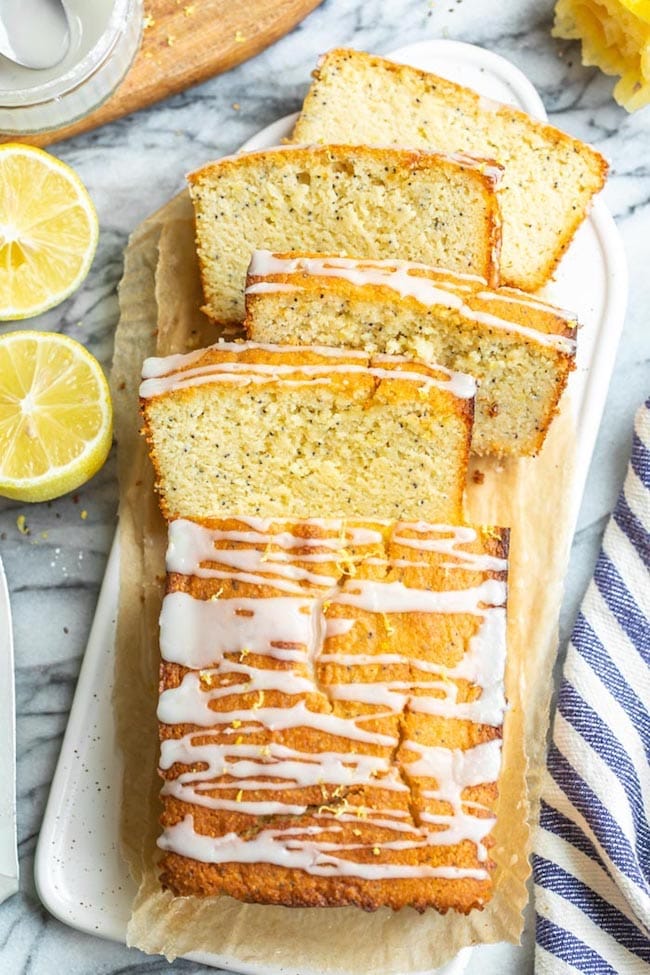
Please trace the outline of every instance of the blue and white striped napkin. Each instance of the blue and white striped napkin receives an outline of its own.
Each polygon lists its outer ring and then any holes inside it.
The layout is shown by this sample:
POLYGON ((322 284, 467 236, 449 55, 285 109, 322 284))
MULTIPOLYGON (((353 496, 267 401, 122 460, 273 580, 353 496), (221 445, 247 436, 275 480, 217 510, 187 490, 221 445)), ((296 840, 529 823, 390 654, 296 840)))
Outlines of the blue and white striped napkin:
POLYGON ((631 461, 623 491, 607 528, 593 578, 576 621, 561 682, 533 859, 536 907, 536 975, 583 972, 592 975, 650 975, 650 400, 637 412, 631 461))

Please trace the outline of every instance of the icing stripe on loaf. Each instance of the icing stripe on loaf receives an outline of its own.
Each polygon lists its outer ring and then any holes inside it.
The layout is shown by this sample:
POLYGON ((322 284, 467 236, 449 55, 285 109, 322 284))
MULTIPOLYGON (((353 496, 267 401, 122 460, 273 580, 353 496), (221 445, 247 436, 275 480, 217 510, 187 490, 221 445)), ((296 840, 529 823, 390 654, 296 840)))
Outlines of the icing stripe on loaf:
POLYGON ((496 302, 506 302, 520 308, 530 308, 574 323, 575 315, 513 289, 488 290, 486 281, 478 276, 461 274, 412 262, 392 260, 372 260, 337 257, 282 256, 263 250, 253 252, 248 272, 247 296, 289 289, 301 291, 301 279, 304 275, 345 280, 356 287, 377 286, 389 288, 403 298, 411 298, 427 308, 441 307, 459 312, 464 318, 489 327, 516 334, 569 355, 575 354, 576 341, 569 337, 527 326, 488 309, 496 302), (292 282, 267 280, 276 276, 296 278, 292 282))
POLYGON ((328 382, 333 375, 349 374, 370 375, 377 379, 412 382, 425 389, 435 387, 444 390, 461 399, 472 399, 476 392, 476 381, 464 373, 455 372, 437 364, 428 365, 404 356, 378 354, 371 356, 359 351, 322 346, 282 346, 249 342, 241 343, 221 342, 207 348, 188 353, 145 359, 139 393, 144 400, 194 386, 222 382, 245 383, 264 383, 280 381, 287 384, 304 385, 328 382), (287 356, 307 354, 321 361, 313 362, 286 362, 287 356), (247 354, 252 351, 266 352, 266 362, 251 361, 247 354), (210 354, 233 353, 241 358, 210 360, 210 354))

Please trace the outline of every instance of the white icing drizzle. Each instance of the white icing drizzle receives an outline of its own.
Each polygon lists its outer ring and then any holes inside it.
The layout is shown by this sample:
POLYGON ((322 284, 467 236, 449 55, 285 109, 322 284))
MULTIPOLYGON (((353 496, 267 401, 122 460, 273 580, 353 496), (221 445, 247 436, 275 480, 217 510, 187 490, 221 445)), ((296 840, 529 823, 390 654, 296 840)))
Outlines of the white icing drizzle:
MULTIPOLYGON (((248 270, 248 277, 253 278, 271 276, 278 274, 291 274, 303 271, 307 273, 320 273, 323 266, 322 276, 340 276, 335 272, 342 269, 356 272, 366 268, 389 272, 394 269, 398 270, 405 269, 417 270, 442 275, 452 280, 455 287, 464 282, 470 282, 487 288, 486 278, 475 274, 438 268, 423 263, 390 259, 361 259, 336 256, 332 257, 328 256, 310 257, 298 255, 290 256, 280 256, 268 250, 256 249, 252 254, 248 270)), ((357 281, 351 279, 355 283, 366 283, 364 278, 357 281)))
POLYGON ((258 598, 244 596, 198 599, 181 590, 166 595, 160 620, 162 659, 188 667, 179 685, 160 694, 158 717, 163 724, 187 726, 183 736, 162 741, 160 765, 165 772, 179 765, 179 774, 166 780, 162 792, 189 804, 251 816, 299 816, 310 811, 301 790, 319 788, 324 802, 312 815, 324 825, 260 830, 251 840, 232 834, 214 838, 196 832, 192 815, 163 831, 160 847, 208 863, 276 863, 320 876, 352 876, 369 880, 414 877, 489 879, 488 870, 386 862, 391 851, 424 851, 434 845, 474 844, 479 862, 488 861, 486 840, 495 818, 485 806, 462 799, 465 788, 497 780, 501 754, 499 739, 463 751, 399 740, 395 719, 406 710, 500 726, 506 705, 503 687, 505 656, 505 582, 490 577, 474 587, 440 591, 405 586, 403 582, 348 578, 341 582, 343 568, 352 558, 370 563, 429 565, 416 559, 418 552, 436 551, 455 560, 444 565, 451 570, 505 571, 506 561, 465 551, 457 546, 476 541, 475 529, 418 522, 392 525, 388 540, 414 551, 414 560, 377 559, 370 554, 385 536, 380 528, 350 525, 339 519, 301 522, 321 530, 304 538, 280 520, 237 517, 242 528, 212 529, 181 519, 170 524, 167 571, 205 578, 228 578, 292 594, 258 598), (383 615, 406 613, 470 613, 481 622, 455 666, 448 666, 400 653, 337 652, 329 641, 353 633, 359 617, 327 615, 345 608, 383 615), (425 805, 416 826, 403 808, 355 807, 337 791, 360 785, 368 793, 410 794, 393 757, 399 747, 399 764, 418 782, 425 805), (321 693, 317 669, 328 664, 357 669, 348 683, 328 683, 329 710, 312 711, 308 702, 321 693), (328 736, 327 750, 313 753, 278 740, 276 735, 302 728, 328 736), (353 853, 369 849, 362 835, 365 824, 388 833, 373 841, 378 861, 359 863, 353 853), (336 700, 356 702, 367 709, 345 717, 330 709, 336 700), (460 680, 482 688, 476 701, 458 702, 460 680), (336 842, 342 823, 357 823, 359 842, 336 842), (299 563, 330 561, 337 575, 313 573, 299 563), (376 679, 377 665, 405 668, 405 675, 376 679), (339 796, 336 807, 328 804, 326 787, 339 796))
POLYGON ((574 324, 577 320, 575 313, 567 309, 552 305, 538 298, 533 297, 526 292, 504 287, 493 291, 483 290, 475 293, 475 297, 488 301, 496 300, 508 302, 519 305, 525 305, 543 312, 564 318, 574 324))
POLYGON ((427 390, 432 387, 442 389, 459 398, 471 399, 476 393, 476 382, 471 376, 453 371, 437 364, 430 364, 430 368, 440 375, 431 375, 426 365, 408 357, 378 356, 368 357, 366 353, 322 346, 311 346, 309 350, 329 359, 343 358, 357 360, 343 363, 327 362, 312 364, 283 362, 279 357, 284 353, 305 352, 305 347, 221 342, 202 350, 160 358, 152 357, 144 360, 139 396, 146 399, 205 384, 221 382, 240 384, 253 383, 260 384, 281 381, 290 385, 306 385, 330 382, 333 374, 349 374, 368 375, 378 379, 410 381, 427 390), (269 353, 269 362, 248 362, 240 359, 195 365, 209 350, 234 351, 241 354, 251 349, 262 350, 269 353), (408 363, 409 369, 384 369, 374 363, 408 363))
MULTIPOLYGON (((575 354, 576 344, 574 339, 522 325, 503 317, 470 306, 457 291, 467 292, 466 286, 459 287, 456 273, 406 261, 353 259, 340 257, 280 257, 267 251, 254 251, 248 273, 251 278, 262 278, 277 275, 296 275, 305 274, 317 277, 331 277, 345 280, 357 287, 370 285, 388 287, 403 298, 409 297, 426 307, 440 306, 456 310, 466 318, 492 328, 513 333, 570 355, 575 354), (413 273, 425 269, 427 276, 413 273)), ((499 290, 492 291, 484 289, 473 292, 472 297, 484 301, 503 301, 540 310, 550 314, 574 320, 574 316, 521 292, 514 294, 510 288, 506 294, 499 290)), ((246 294, 269 293, 286 290, 286 282, 254 282, 246 288, 246 294), (262 292, 260 285, 266 285, 262 292)), ((301 290, 299 277, 292 289, 301 290)), ((479 282, 485 283, 481 278, 473 278, 479 282)))
POLYGON ((299 291, 300 289, 294 285, 278 282, 258 282, 247 287, 245 293, 249 295, 279 292, 287 292, 287 293, 299 291))
MULTIPOLYGON (((367 880, 377 880, 432 877, 453 880, 468 878, 486 881, 489 877, 487 870, 450 866, 433 867, 426 864, 411 865, 392 863, 365 863, 343 857, 338 857, 326 851, 325 844, 298 837, 315 833, 314 828, 287 831, 266 829, 244 843, 237 834, 229 833, 222 837, 212 837, 196 832, 192 815, 187 815, 182 821, 166 829, 157 843, 160 847, 206 863, 267 863, 294 869, 299 869, 316 876, 351 876, 367 880)), ((340 849, 339 845, 329 844, 330 848, 340 849)), ((352 849, 364 849, 361 843, 352 849)))
POLYGON ((206 600, 197 600, 187 593, 176 591, 165 596, 160 617, 160 649, 163 660, 179 663, 196 670, 207 668, 224 652, 248 652, 253 654, 272 656, 280 643, 307 645, 310 639, 312 626, 312 600, 289 597, 270 597, 264 601, 264 612, 259 612, 260 600, 249 598, 206 600))
MULTIPOLYGON (((457 568, 464 567, 477 571, 506 572, 508 560, 484 553, 474 553, 457 547, 477 540, 477 531, 469 526, 458 526, 436 525, 436 531, 451 536, 446 538, 412 538, 398 534, 401 526, 398 524, 392 538, 394 543, 420 551, 433 551, 450 555, 457 561, 443 564, 443 568, 457 568)), ((421 534, 431 532, 431 526, 423 522, 408 524, 408 528, 421 534)))
POLYGON ((468 613, 478 615, 485 615, 480 604, 504 605, 506 595, 506 585, 502 580, 487 579, 478 586, 466 589, 442 591, 443 592, 407 587, 401 581, 389 582, 361 579, 353 579, 345 582, 342 590, 336 598, 336 602, 374 613, 468 613))

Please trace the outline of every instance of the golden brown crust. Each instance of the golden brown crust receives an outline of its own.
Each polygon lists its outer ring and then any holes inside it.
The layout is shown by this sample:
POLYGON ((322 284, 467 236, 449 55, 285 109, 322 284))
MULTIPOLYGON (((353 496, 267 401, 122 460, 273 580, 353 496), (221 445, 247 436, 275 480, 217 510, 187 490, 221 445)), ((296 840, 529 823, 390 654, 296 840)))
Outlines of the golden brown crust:
MULTIPOLYGON (((229 169, 239 169, 243 164, 255 166, 258 159, 279 164, 290 160, 308 168, 313 160, 321 158, 334 160, 348 158, 352 149, 355 157, 381 161, 387 166, 412 171, 442 167, 454 172, 465 171, 482 184, 486 193, 492 197, 499 184, 503 168, 495 159, 478 157, 463 153, 454 154, 411 148, 340 144, 321 145, 290 145, 279 148, 257 150, 212 161, 187 175, 186 179, 191 187, 198 186, 229 169)), ((494 212, 498 215, 498 206, 494 212)))
MULTIPOLYGON (((269 799, 269 791, 239 791, 245 781, 223 775, 212 780, 222 788, 203 793, 231 800, 229 809, 212 809, 164 794, 161 824, 168 829, 192 814, 196 833, 219 838, 233 833, 248 841, 266 829, 320 829, 330 819, 332 832, 323 839, 357 846, 354 852, 341 855, 361 864, 421 864, 486 869, 486 878, 391 877, 368 880, 355 875, 321 876, 267 862, 205 863, 169 849, 163 857, 161 883, 178 896, 226 894, 247 902, 296 906, 355 906, 372 911, 379 907, 454 910, 466 913, 485 904, 491 896, 493 862, 479 859, 474 842, 468 841, 397 852, 381 845, 395 839, 394 831, 373 820, 373 814, 406 816, 403 822, 418 823, 422 813, 445 813, 445 802, 424 796, 424 790, 436 786, 435 780, 408 774, 409 763, 417 758, 408 742, 464 749, 500 738, 501 727, 416 712, 385 714, 385 708, 337 698, 333 688, 363 679, 372 680, 373 666, 347 664, 349 654, 405 654, 410 663, 381 664, 381 680, 426 679, 426 670, 418 669, 418 661, 450 667, 461 658, 478 627, 477 616, 460 613, 444 616, 429 613, 377 614, 341 603, 331 593, 324 613, 329 620, 353 617, 359 622, 348 632, 328 637, 317 660, 314 688, 300 696, 311 711, 341 715, 377 715, 364 720, 362 727, 398 737, 398 748, 383 743, 357 745, 350 752, 389 757, 410 787, 406 792, 382 786, 381 777, 345 788, 328 783, 286 786, 279 782, 271 795, 275 800, 306 806, 304 814, 259 816, 237 809, 240 800, 261 801, 269 799)), ((339 573, 343 589, 360 579, 376 579, 436 591, 473 588, 488 579, 504 579, 503 571, 465 568, 457 573, 448 569, 457 556, 411 547, 412 539, 447 537, 454 529, 425 529, 422 525, 357 522, 319 524, 278 520, 264 525, 267 540, 245 543, 263 552, 270 565, 275 551, 287 552, 286 543, 267 541, 279 533, 312 540, 311 546, 293 548, 295 566, 313 570, 314 562, 300 560, 300 554, 329 553, 333 561, 318 562, 319 573, 339 573), (358 527, 375 531, 374 539, 362 542, 344 533, 358 527), (344 548, 332 550, 332 539, 345 539, 344 548), (399 565, 405 559, 414 565, 399 565)), ((306 725, 273 731, 255 720, 258 692, 241 692, 212 701, 215 714, 249 707, 251 716, 245 742, 259 746, 261 755, 272 743, 307 753, 341 751, 351 742, 306 725)), ((280 596, 270 567, 267 584, 169 574, 167 593, 188 592, 200 600, 280 596)), ((474 540, 456 545, 457 551, 506 558, 509 537, 503 529, 479 528, 474 540)), ((228 725, 202 726, 160 724, 161 741, 193 732, 201 743, 232 743, 234 733, 228 725)), ((215 541, 215 560, 202 565, 219 568, 219 551, 247 547, 231 535, 238 530, 251 531, 250 524, 231 519, 204 522, 206 528, 231 534, 215 541)), ((462 799, 484 807, 477 815, 491 815, 499 792, 495 780, 466 787, 462 799)), ((162 662, 160 692, 179 686, 188 669, 176 663, 162 662)), ((291 670, 291 664, 245 651, 246 665, 274 670, 291 670)), ((266 692, 263 707, 291 707, 297 696, 272 689, 266 692)), ((473 701, 481 691, 464 680, 457 680, 458 702, 473 701)), ((188 767, 176 764, 160 773, 169 782, 188 767)), ((318 586, 305 580, 301 585, 305 597, 317 595, 318 586)), ((224 686, 209 671, 205 670, 206 687, 224 686)), ((302 663, 292 665, 302 676, 309 671, 302 663)), ((227 658, 236 662, 241 656, 233 651, 227 658)))

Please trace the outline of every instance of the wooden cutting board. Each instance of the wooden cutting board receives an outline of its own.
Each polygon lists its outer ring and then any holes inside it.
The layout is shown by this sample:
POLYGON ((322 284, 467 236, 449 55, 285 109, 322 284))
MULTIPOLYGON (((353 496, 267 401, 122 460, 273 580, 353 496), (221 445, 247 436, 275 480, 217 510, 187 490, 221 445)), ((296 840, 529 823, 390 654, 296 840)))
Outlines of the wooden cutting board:
MULTIPOLYGON (((69 126, 34 135, 20 137, 20 141, 43 146, 92 129, 156 102, 229 69, 252 57, 287 33, 319 4, 322 0, 145 0, 145 20, 141 47, 126 77, 110 98, 94 112, 69 126)), ((16 136, 6 137, 0 136, 0 141, 15 141, 16 136)))

